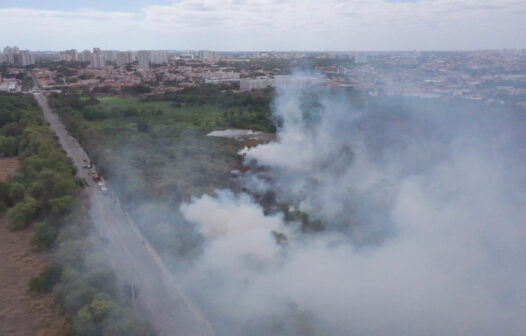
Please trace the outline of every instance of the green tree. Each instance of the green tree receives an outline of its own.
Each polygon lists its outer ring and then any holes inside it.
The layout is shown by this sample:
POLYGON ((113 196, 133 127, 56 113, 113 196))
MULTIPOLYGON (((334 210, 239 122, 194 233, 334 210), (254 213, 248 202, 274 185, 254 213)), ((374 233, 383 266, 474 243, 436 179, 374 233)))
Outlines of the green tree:
POLYGON ((37 200, 31 197, 27 197, 22 201, 17 204, 7 212, 7 216, 13 230, 21 229, 28 226, 30 224, 35 220, 39 209, 39 204, 37 200))
MULTIPOLYGON (((6 204, 10 202, 10 184, 2 181, 0 181, 0 201, 4 202, 6 204)), ((23 195, 23 190, 22 192, 22 197, 23 195)))
POLYGON ((58 218, 69 212, 72 207, 74 203, 75 199, 73 196, 64 196, 62 197, 56 198, 49 201, 50 209, 50 214, 58 218))
POLYGON ((39 222, 35 223, 32 237, 30 243, 34 246, 41 249, 51 248, 56 238, 58 229, 56 225, 53 225, 47 221, 39 222))
POLYGON ((105 335, 120 336, 153 336, 155 334, 145 322, 138 316, 136 312, 128 308, 121 308, 119 309, 113 309, 108 316, 103 327, 103 331, 105 335))
POLYGON ((48 292, 52 290, 55 284, 59 281, 61 276, 62 270, 60 266, 56 264, 52 264, 45 269, 39 276, 32 278, 29 282, 29 288, 32 290, 42 292, 48 292))
POLYGON ((71 179, 71 177, 45 167, 36 177, 36 181, 31 184, 29 191, 32 196, 40 200, 47 201, 53 198, 57 198, 66 195, 71 195, 75 193, 76 187, 75 181, 71 179))
POLYGON ((4 125, 0 131, 1 134, 7 136, 17 136, 22 134, 23 130, 23 128, 21 124, 17 122, 12 122, 4 125))
POLYGON ((107 316, 109 314, 110 310, 114 308, 114 304, 109 296, 105 294, 97 294, 89 306, 93 319, 96 323, 101 324, 107 316))
POLYGON ((99 326, 94 322, 92 314, 88 306, 87 306, 78 311, 78 312, 73 319, 72 328, 73 326, 73 331, 74 335, 83 336, 97 336, 101 335, 101 331, 99 326))
POLYGON ((5 155, 6 156, 13 156, 17 155, 18 151, 18 142, 16 137, 12 136, 0 136, 0 153, 5 155))

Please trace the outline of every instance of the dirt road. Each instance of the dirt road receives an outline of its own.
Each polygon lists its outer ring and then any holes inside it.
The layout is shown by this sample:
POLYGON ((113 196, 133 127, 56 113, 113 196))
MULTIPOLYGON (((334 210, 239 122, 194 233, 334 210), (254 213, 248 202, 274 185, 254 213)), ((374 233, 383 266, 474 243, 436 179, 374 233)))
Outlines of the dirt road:
POLYGON ((156 252, 123 210, 117 198, 112 195, 103 195, 91 178, 87 169, 81 168, 85 165, 84 160, 90 161, 86 153, 77 141, 67 131, 56 114, 52 111, 47 102, 47 98, 41 92, 35 92, 34 96, 42 108, 45 119, 49 122, 51 130, 56 133, 62 146, 78 170, 78 177, 83 178, 91 184, 86 191, 90 194, 92 213, 95 225, 100 235, 108 241, 106 251, 109 259, 119 276, 133 283, 137 289, 137 307, 145 313, 155 328, 159 330, 161 336, 177 335, 186 336, 210 336, 215 335, 207 319, 178 286, 169 270, 156 252))

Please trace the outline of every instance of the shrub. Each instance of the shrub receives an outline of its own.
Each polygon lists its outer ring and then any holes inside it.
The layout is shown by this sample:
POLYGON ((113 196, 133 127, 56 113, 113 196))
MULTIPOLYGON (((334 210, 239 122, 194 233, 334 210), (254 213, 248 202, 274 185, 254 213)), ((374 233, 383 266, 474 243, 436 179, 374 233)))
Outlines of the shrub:
POLYGON ((30 290, 41 292, 50 292, 53 288, 60 280, 61 275, 62 271, 61 267, 56 264, 52 264, 45 269, 39 276, 31 278, 29 282, 29 286, 30 290))
POLYGON ((139 115, 139 111, 135 108, 129 108, 124 111, 124 117, 134 117, 139 115))
POLYGON ((148 128, 148 123, 143 119, 138 119, 136 122, 137 126, 137 130, 140 132, 147 132, 149 127, 148 128))
POLYGON ((11 183, 9 186, 9 203, 11 204, 15 204, 19 202, 24 198, 25 188, 23 184, 19 183, 11 183))
POLYGON ((50 214, 58 218, 64 215, 69 212, 75 200, 74 197, 70 196, 64 196, 62 197, 53 199, 49 201, 50 207, 50 214))
POLYGON ((93 322, 93 317, 88 307, 87 306, 78 311, 78 312, 73 319, 73 331, 74 335, 83 336, 97 336, 101 335, 100 327, 96 325, 94 321, 93 322))
POLYGON ((7 212, 7 216, 9 221, 11 225, 11 229, 16 230, 21 229, 26 227, 30 224, 35 220, 38 213, 39 208, 39 204, 37 200, 31 197, 26 197, 23 201, 17 204, 7 212))
POLYGON ((10 186, 8 183, 1 181, 0 182, 0 201, 4 202, 5 204, 9 203, 10 199, 9 194, 10 186))
POLYGON ((30 243, 34 246, 40 249, 52 248, 54 242, 57 235, 58 230, 56 226, 46 222, 38 222, 35 226, 33 234, 30 243))
POLYGON ((16 137, 12 136, 0 136, 0 153, 1 153, 7 156, 13 156, 17 155, 18 151, 18 142, 16 137))

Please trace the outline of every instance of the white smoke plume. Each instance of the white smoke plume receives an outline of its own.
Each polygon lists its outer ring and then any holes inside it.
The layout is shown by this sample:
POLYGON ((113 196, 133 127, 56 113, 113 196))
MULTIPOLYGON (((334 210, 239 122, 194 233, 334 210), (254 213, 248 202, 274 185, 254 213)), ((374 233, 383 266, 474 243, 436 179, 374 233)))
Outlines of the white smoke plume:
POLYGON ((405 101, 356 104, 339 94, 298 90, 281 90, 275 103, 275 115, 281 124, 276 141, 243 151, 246 159, 266 168, 263 172, 246 178, 247 188, 276 190, 278 201, 294 205, 325 224, 325 231, 304 234, 299 223, 286 222, 279 211, 269 215, 248 195, 222 191, 216 197, 204 196, 182 206, 184 217, 197 226, 204 239, 203 252, 183 276, 186 288, 197 298, 221 335, 526 335, 526 293, 526 183, 525 118, 511 111, 491 109, 460 102, 438 102, 405 101))

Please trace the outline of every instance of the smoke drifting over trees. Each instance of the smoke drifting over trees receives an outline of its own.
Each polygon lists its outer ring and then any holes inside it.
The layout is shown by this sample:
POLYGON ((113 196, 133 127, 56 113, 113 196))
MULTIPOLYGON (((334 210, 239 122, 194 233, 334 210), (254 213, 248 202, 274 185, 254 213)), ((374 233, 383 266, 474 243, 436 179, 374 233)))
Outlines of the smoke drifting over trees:
POLYGON ((203 240, 202 253, 180 276, 184 286, 198 301, 221 335, 522 335, 526 334, 526 325, 523 318, 526 314, 526 227, 525 121, 524 117, 511 111, 491 109, 463 103, 392 99, 370 103, 350 101, 341 94, 282 89, 276 98, 274 112, 279 127, 277 141, 243 151, 246 161, 266 168, 242 177, 245 187, 260 195, 271 189, 278 200, 264 209, 248 195, 221 190, 216 197, 202 196, 180 208, 187 220, 196 225, 203 240), (307 233, 302 222, 277 211, 280 207, 290 213, 301 212, 322 223, 323 230, 307 233))

